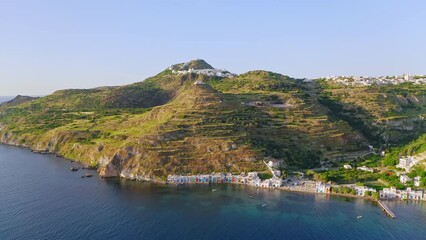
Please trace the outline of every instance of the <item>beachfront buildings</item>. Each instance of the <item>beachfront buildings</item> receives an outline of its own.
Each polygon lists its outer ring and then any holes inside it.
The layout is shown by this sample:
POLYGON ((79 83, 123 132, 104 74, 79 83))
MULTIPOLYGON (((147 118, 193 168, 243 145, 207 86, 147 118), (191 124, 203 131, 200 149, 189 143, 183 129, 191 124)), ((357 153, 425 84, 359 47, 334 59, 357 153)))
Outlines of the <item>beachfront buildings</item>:
POLYGON ((414 190, 410 187, 405 190, 398 190, 394 187, 390 187, 392 188, 384 188, 383 190, 379 191, 380 198, 383 199, 397 199, 404 200, 408 199, 413 200, 426 200, 426 193, 423 191, 418 190, 414 190))
POLYGON ((259 177, 257 172, 250 172, 246 174, 244 173, 237 175, 233 175, 229 173, 218 173, 206 174, 183 176, 185 175, 169 175, 167 179, 168 183, 182 184, 189 183, 225 183, 244 184, 253 186, 257 187, 272 188, 282 187, 282 179, 276 177, 268 179, 262 181, 259 177))
POLYGON ((319 182, 317 182, 315 187, 315 191, 318 193, 330 193, 331 187, 330 185, 325 183, 319 182))
POLYGON ((355 186, 356 195, 363 196, 365 196, 365 193, 368 192, 376 192, 376 189, 365 187, 367 186, 355 186))

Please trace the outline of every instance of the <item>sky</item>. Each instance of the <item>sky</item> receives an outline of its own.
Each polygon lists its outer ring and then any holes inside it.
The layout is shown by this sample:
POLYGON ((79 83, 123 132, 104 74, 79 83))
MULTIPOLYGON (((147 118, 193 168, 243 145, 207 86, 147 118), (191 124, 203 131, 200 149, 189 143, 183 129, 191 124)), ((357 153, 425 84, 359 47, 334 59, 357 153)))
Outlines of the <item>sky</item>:
POLYGON ((238 73, 259 69, 274 71, 291 76, 311 78, 334 75, 366 75, 377 76, 409 73, 414 74, 426 74, 426 1, 422 0, 291 0, 141 0, 137 1, 99 0, 0 0, 0 96, 23 95, 45 95, 59 89, 122 85, 140 81, 158 73, 173 64, 201 58, 215 67, 238 73))

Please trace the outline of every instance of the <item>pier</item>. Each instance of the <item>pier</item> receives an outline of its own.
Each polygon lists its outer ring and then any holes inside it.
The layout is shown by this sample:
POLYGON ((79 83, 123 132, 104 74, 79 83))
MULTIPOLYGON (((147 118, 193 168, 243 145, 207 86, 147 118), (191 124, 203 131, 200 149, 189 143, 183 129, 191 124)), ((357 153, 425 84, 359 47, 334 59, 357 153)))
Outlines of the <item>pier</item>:
POLYGON ((396 217, 394 213, 386 206, 388 205, 384 205, 386 204, 381 201, 379 199, 378 202, 379 205, 383 210, 386 214, 392 218, 395 218, 396 217))

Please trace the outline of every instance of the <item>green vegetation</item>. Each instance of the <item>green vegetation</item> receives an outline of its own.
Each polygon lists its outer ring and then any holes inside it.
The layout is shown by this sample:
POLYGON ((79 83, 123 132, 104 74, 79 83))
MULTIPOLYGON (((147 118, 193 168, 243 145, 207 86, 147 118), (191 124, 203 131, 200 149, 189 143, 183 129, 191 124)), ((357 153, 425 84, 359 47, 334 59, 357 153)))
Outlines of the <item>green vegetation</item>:
POLYGON ((356 195, 356 192, 354 188, 352 188, 344 186, 339 186, 336 188, 337 187, 332 187, 331 190, 332 193, 346 194, 349 195, 356 195))
POLYGON ((353 183, 369 181, 374 181, 378 179, 380 175, 376 173, 364 172, 358 170, 352 169, 348 170, 341 168, 337 170, 331 170, 320 173, 315 174, 314 177, 317 180, 325 182, 329 182, 329 181, 341 184, 348 183, 353 183))
MULTIPOLYGON (((237 173, 253 171, 263 172, 267 170, 261 160, 266 157, 284 160, 287 171, 318 168, 321 161, 330 162, 332 167, 340 166, 344 161, 374 167, 385 165, 395 165, 398 155, 426 152, 425 126, 420 118, 426 116, 426 90, 424 86, 414 86, 407 84, 387 86, 356 87, 352 88, 332 84, 321 81, 308 83, 280 74, 264 71, 253 71, 231 78, 211 77, 195 73, 175 74, 170 70, 166 70, 141 82, 123 86, 88 89, 78 89, 60 90, 48 96, 36 99, 20 97, 9 103, 0 106, 0 138, 5 142, 27 146, 37 150, 48 150, 105 170, 111 170, 112 175, 123 170, 155 179, 163 179, 169 174, 176 173, 181 174, 215 172, 228 172, 237 173), (378 157, 371 156, 364 159, 359 157, 368 153, 368 145, 383 146, 393 143, 402 144, 390 149, 383 160, 378 157), (208 84, 193 85, 197 79, 208 84)), ((319 180, 347 183, 375 181, 380 177, 393 183, 393 177, 353 170, 334 169, 323 173, 309 173, 319 180)), ((205 61, 197 60, 186 64, 175 65, 176 70, 211 68, 205 61)), ((264 173, 263 178, 271 177, 264 173)))

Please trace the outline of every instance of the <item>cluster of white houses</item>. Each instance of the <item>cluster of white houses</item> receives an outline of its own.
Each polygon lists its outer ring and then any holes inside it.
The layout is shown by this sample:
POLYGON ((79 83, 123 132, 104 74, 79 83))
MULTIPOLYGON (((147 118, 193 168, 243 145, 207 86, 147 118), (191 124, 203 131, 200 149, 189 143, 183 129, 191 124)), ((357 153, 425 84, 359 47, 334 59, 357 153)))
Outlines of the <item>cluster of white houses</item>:
POLYGON ((344 85, 354 86, 357 85, 365 86, 378 85, 383 85, 392 84, 394 85, 409 82, 416 84, 426 84, 426 76, 418 75, 413 76, 409 74, 405 74, 401 76, 372 77, 366 76, 333 76, 325 77, 326 81, 332 81, 344 85))
POLYGON ((276 188, 282 186, 282 178, 275 178, 263 180, 260 179, 257 172, 250 172, 246 174, 244 173, 237 175, 233 175, 229 173, 219 173, 205 174, 184 176, 182 175, 168 175, 167 181, 170 183, 182 184, 187 183, 223 183, 244 184, 258 187, 269 188, 276 188))
POLYGON ((172 68, 168 68, 175 74, 184 74, 191 73, 200 74, 208 76, 213 76, 227 78, 231 78, 236 76, 236 74, 231 73, 225 70, 217 69, 192 69, 192 68, 188 70, 173 70, 172 68))
POLYGON ((403 157, 399 158, 399 164, 396 165, 397 168, 401 168, 405 170, 406 172, 410 172, 413 166, 415 166, 419 161, 415 157, 411 156, 406 156, 408 157, 403 157))
POLYGON ((392 188, 383 188, 385 189, 379 191, 380 198, 383 199, 399 199, 403 200, 407 199, 414 200, 426 200, 426 192, 424 191, 418 190, 414 190, 409 187, 405 190, 399 190, 394 187, 390 187, 392 188))

